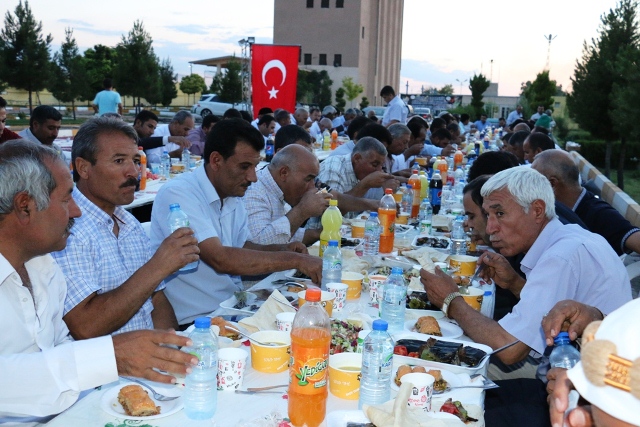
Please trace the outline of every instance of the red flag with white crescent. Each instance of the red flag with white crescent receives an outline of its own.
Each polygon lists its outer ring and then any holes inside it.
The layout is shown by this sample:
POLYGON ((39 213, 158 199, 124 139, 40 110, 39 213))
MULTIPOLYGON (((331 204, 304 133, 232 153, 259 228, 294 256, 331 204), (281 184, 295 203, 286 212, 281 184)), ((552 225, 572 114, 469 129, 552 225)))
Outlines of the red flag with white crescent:
POLYGON ((298 63, 301 46, 268 45, 254 44, 251 46, 252 60, 252 101, 254 118, 257 117, 257 112, 264 107, 268 107, 274 110, 281 108, 293 113, 295 109, 298 69, 298 63))

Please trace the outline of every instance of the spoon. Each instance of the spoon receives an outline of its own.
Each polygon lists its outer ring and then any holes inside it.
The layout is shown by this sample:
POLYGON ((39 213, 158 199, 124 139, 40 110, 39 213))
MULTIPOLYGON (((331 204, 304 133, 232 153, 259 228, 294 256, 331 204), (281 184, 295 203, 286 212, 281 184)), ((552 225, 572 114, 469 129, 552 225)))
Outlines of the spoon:
POLYGON ((500 352, 520 342, 520 340, 515 340, 515 341, 498 348, 488 353, 483 356, 478 364, 479 364, 486 358, 491 356, 492 355, 500 352))
POLYGON ((464 295, 468 295, 469 293, 469 289, 468 291, 469 286, 473 286, 473 282, 478 279, 479 275, 483 269, 485 265, 483 262, 476 270, 474 274, 470 279, 468 285, 461 285, 459 289, 460 289, 460 293, 464 295))
POLYGON ((226 325, 226 329, 230 330, 237 333, 242 336, 259 345, 266 346, 276 346, 276 344, 272 343, 264 343, 257 340, 244 333, 233 327, 226 325))

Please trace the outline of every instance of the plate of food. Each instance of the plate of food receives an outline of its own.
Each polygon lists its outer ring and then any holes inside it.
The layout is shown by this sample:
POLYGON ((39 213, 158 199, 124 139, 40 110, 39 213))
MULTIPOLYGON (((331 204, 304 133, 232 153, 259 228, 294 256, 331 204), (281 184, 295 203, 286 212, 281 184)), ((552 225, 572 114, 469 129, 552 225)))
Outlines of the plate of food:
POLYGON ((435 306, 432 305, 429 300, 426 292, 414 291, 407 295, 406 308, 406 312, 415 316, 421 317, 422 316, 429 316, 433 317, 437 320, 445 317, 443 312, 435 306))
POLYGON ((336 319, 331 319, 331 339, 330 354, 336 354, 344 352, 356 352, 358 333, 364 328, 360 325, 354 324, 354 322, 347 320, 348 321, 343 321, 336 319))
MULTIPOLYGON (((101 401, 101 408, 107 413, 120 419, 134 420, 141 421, 152 420, 169 416, 177 412, 183 408, 183 402, 181 397, 168 401, 159 401, 153 398, 153 393, 147 387, 131 382, 125 382, 106 390, 103 395, 101 401)), ((178 396, 182 393, 179 388, 172 385, 153 382, 153 387, 157 392, 166 396, 178 396)))
POLYGON ((411 244, 412 248, 418 249, 424 247, 429 247, 445 251, 449 249, 450 245, 450 241, 448 238, 431 236, 432 235, 416 235, 411 244))
POLYGON ((443 319, 437 319, 432 316, 423 316, 415 320, 410 320, 405 322, 405 329, 409 331, 427 335, 446 338, 457 338, 463 335, 463 330, 458 326, 443 319))
POLYGON ((457 387, 462 385, 470 380, 469 374, 456 374, 447 370, 439 369, 416 365, 403 364, 396 367, 393 371, 391 388, 397 391, 402 383, 401 379, 405 374, 421 372, 429 374, 433 376, 435 380, 434 385, 434 395, 443 395, 452 391, 446 391, 448 387, 457 387))
POLYGON ((285 279, 290 280, 297 282, 307 282, 311 283, 311 278, 305 274, 296 269, 292 269, 292 270, 285 271, 284 275, 285 279))
POLYGON ((250 292, 238 291, 230 298, 220 303, 220 307, 230 311, 242 314, 253 315, 265 301, 259 300, 258 299, 257 295, 250 292))

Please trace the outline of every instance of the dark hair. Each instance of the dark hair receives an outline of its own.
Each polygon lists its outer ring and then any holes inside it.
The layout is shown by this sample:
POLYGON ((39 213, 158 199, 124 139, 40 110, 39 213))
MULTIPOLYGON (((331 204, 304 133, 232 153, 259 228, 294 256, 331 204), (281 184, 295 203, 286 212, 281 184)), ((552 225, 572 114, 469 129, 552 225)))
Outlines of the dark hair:
POLYGON ((276 152, 280 149, 286 146, 291 145, 297 143, 297 141, 302 140, 309 145, 312 143, 310 134, 303 128, 299 126, 294 124, 290 124, 281 127, 275 135, 274 152, 276 152))
POLYGON ((541 126, 535 126, 532 131, 532 133, 541 133, 545 135, 548 135, 550 130, 541 126))
POLYGON ((109 89, 113 87, 112 79, 110 78, 105 78, 103 81, 103 88, 105 89, 109 89))
POLYGON ((48 120, 61 121, 62 117, 61 113, 53 107, 46 105, 40 105, 34 109, 31 115, 30 120, 30 127, 32 127, 33 123, 37 122, 41 124, 45 123, 48 120))
POLYGON ((347 129, 347 135, 350 140, 354 140, 355 134, 359 132, 362 128, 371 123, 373 123, 372 120, 365 116, 358 116, 352 120, 347 129))
POLYGON ((452 123, 455 119, 450 113, 446 113, 440 116, 445 122, 448 125, 452 123))
POLYGON ((156 114, 149 110, 141 110, 136 116, 134 120, 134 122, 139 121, 143 124, 149 120, 153 120, 157 122, 158 122, 158 118, 156 114))
POLYGON ((434 118, 431 124, 431 129, 433 133, 434 130, 441 129, 445 129, 447 124, 445 120, 441 118, 434 118))
POLYGON ((530 148, 534 151, 539 148, 543 151, 553 149, 555 148, 555 144, 550 137, 543 133, 537 132, 532 132, 528 137, 530 148))
POLYGON ((288 117, 290 117, 290 113, 286 110, 282 109, 283 110, 280 110, 274 115, 274 119, 279 123, 283 120, 284 120, 288 117))
POLYGON ((228 119, 235 118, 242 119, 242 115, 241 114, 238 110, 234 108, 229 108, 231 109, 226 110, 223 115, 223 119, 228 119))
POLYGON ((275 120, 273 116, 269 114, 265 114, 258 120, 257 125, 259 126, 263 124, 269 125, 271 122, 275 120))
POLYGON ((505 144, 509 143, 510 140, 513 134, 513 132, 507 132, 502 136, 502 140, 505 144))
POLYGON ((208 134, 204 149, 204 162, 207 164, 211 155, 214 151, 219 153, 225 160, 232 156, 238 143, 241 142, 248 144, 258 152, 265 147, 264 139, 261 133, 249 123, 240 118, 229 118, 231 119, 219 121, 208 134))
POLYGON ((525 139, 530 135, 530 132, 524 131, 518 131, 513 134, 510 139, 509 142, 510 145, 514 146, 523 144, 525 139))
POLYGON ((376 123, 371 123, 364 126, 358 133, 358 141, 365 137, 373 137, 387 146, 391 144, 393 140, 391 134, 387 128, 380 124, 376 123))
POLYGON ((420 131, 423 129, 428 129, 428 125, 426 121, 422 118, 419 116, 414 116, 414 118, 410 119, 407 123, 407 127, 410 129, 411 133, 414 138, 418 138, 420 135, 420 131))
POLYGON ((395 91, 391 86, 387 85, 383 87, 380 92, 380 96, 390 95, 392 96, 396 96, 395 91))
POLYGON ((470 118, 469 114, 465 113, 461 114, 461 121, 463 122, 470 119, 470 118))
POLYGON ((222 119, 216 115, 210 114, 205 116, 202 120, 202 125, 200 126, 208 128, 213 124, 218 122, 222 119))
POLYGON ((320 112, 320 109, 317 107, 312 107, 311 109, 310 107, 309 113, 310 115, 316 111, 320 112))
POLYGON ((450 133, 455 131, 459 131, 460 129, 459 125, 456 123, 452 122, 447 125, 446 130, 448 130, 450 133))
POLYGON ((469 182, 482 175, 492 175, 502 171, 519 165, 519 161, 516 156, 509 152, 505 151, 488 151, 478 156, 469 169, 468 177, 469 182))
POLYGON ((8 105, 7 104, 6 100, 2 97, 0 95, 0 108, 4 108, 8 105))
POLYGON ((487 174, 477 177, 469 182, 463 189, 463 194, 468 194, 466 193, 471 192, 471 197, 474 203, 482 208, 483 198, 481 194, 481 189, 484 184, 492 176, 487 174))
POLYGON ((261 116, 267 114, 273 114, 273 110, 271 108, 267 107, 261 107, 258 112, 258 116, 261 116))
POLYGON ((440 140, 443 139, 452 140, 452 136, 450 132, 444 128, 440 128, 432 132, 431 137, 431 139, 436 138, 440 140))
POLYGON ((248 111, 244 110, 240 110, 240 112, 241 118, 250 123, 251 123, 253 119, 251 115, 248 111))

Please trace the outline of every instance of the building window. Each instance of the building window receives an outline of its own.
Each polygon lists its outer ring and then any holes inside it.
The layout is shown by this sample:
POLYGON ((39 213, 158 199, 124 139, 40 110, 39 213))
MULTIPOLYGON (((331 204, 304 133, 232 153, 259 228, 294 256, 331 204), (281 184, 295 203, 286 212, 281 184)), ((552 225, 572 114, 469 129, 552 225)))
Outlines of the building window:
POLYGON ((329 8, 329 0, 321 0, 321 8, 329 8))
POLYGON ((334 57, 334 61, 333 63, 334 67, 338 67, 342 66, 342 55, 340 54, 335 54, 334 57))
POLYGON ((314 6, 314 0, 307 0, 306 5, 307 8, 313 8, 314 6))
POLYGON ((319 65, 327 65, 327 55, 325 54, 320 54, 319 57, 319 65))
POLYGON ((311 65, 312 61, 312 55, 309 53, 305 53, 304 56, 304 65, 311 65))
POLYGON ((336 8, 343 8, 344 6, 344 0, 336 0, 336 8))

